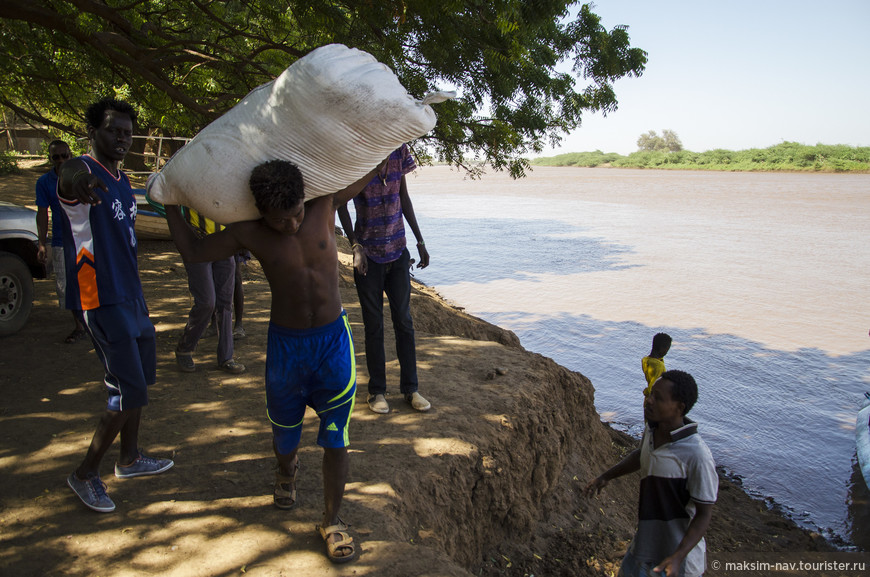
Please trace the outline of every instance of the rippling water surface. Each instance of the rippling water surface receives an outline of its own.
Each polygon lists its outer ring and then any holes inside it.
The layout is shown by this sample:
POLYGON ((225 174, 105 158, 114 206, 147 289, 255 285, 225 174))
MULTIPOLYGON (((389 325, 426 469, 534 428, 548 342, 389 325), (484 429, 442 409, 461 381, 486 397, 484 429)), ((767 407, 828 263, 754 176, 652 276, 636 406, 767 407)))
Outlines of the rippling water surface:
POLYGON ((589 377, 595 386, 596 407, 604 418, 638 436, 642 428, 642 356, 648 354, 653 333, 665 330, 675 339, 665 365, 690 371, 700 383, 700 399, 692 412, 718 463, 742 478, 748 491, 774 499, 804 525, 870 550, 870 499, 855 465, 854 421, 864 390, 870 390, 870 344, 867 299, 870 282, 870 175, 761 174, 593 169, 537 168, 525 179, 514 181, 502 174, 489 174, 474 182, 447 167, 424 167, 409 177, 409 189, 432 259, 430 268, 415 272, 416 277, 476 315, 516 332, 525 346, 589 377))

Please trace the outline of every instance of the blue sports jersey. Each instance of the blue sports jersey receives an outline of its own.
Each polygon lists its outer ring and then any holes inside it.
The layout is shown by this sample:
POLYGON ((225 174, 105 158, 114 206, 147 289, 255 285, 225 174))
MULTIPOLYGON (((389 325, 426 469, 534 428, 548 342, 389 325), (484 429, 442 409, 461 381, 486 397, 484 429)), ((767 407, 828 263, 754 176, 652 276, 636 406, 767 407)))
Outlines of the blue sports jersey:
POLYGON ((36 205, 39 207, 49 208, 51 212, 51 219, 52 223, 51 230, 51 247, 63 247, 63 225, 62 210, 59 203, 57 192, 58 178, 53 168, 50 171, 40 177, 36 184, 36 205))
POLYGON ((137 211, 136 201, 128 177, 119 169, 117 176, 113 174, 89 154, 79 157, 87 166, 90 172, 100 178, 107 186, 108 192, 95 188, 102 202, 96 205, 60 198, 61 205, 68 218, 64 220, 64 252, 67 276, 66 307, 73 310, 90 310, 106 305, 117 304, 137 299, 143 296, 138 270, 137 251, 137 241, 134 229, 137 211))

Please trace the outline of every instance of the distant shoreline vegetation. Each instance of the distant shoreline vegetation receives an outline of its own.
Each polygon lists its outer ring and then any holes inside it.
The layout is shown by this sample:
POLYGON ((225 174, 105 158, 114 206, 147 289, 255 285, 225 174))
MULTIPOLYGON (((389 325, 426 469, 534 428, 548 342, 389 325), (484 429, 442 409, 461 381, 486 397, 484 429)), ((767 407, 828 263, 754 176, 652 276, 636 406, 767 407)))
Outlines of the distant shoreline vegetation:
POLYGON ((698 153, 686 150, 672 151, 638 151, 625 156, 615 153, 604 153, 600 151, 561 154, 556 156, 530 159, 531 166, 643 168, 683 170, 754 171, 786 171, 838 173, 849 172, 870 172, 870 147, 853 147, 845 145, 822 145, 809 146, 792 142, 784 142, 767 148, 732 151, 719 149, 698 153))

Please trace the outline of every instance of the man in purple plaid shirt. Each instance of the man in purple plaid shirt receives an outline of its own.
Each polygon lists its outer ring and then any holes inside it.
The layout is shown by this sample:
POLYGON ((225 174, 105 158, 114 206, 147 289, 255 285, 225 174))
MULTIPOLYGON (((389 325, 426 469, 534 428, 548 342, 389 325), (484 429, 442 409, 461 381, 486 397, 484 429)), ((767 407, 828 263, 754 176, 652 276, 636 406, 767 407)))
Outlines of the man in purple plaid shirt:
POLYGON ((383 294, 388 296, 395 335, 397 356, 400 364, 400 393, 415 410, 428 411, 432 406, 418 391, 414 330, 410 310, 410 254, 407 248, 404 223, 406 219, 416 239, 419 256, 419 269, 429 265, 429 255, 418 226, 407 188, 405 175, 414 170, 417 165, 406 144, 390 154, 384 167, 353 200, 356 213, 356 222, 353 226, 346 204, 338 209, 340 222, 353 248, 354 262, 354 277, 364 320, 366 361, 369 375, 368 392, 368 405, 374 413, 389 414, 390 408, 385 398, 386 390, 384 339, 383 294))

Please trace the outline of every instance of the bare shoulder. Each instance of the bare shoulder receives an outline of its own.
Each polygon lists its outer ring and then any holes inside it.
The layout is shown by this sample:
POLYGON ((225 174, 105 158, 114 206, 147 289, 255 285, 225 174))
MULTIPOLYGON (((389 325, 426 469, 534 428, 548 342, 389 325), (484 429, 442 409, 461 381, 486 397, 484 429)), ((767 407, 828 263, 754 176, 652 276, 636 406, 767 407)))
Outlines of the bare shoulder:
POLYGON ((262 230, 265 226, 263 219, 252 220, 240 221, 227 225, 226 228, 237 234, 254 234, 262 230))
POLYGON ((334 218, 334 216, 340 205, 338 202, 338 195, 334 193, 322 196, 306 201, 305 206, 307 215, 315 215, 313 214, 323 215, 323 218, 328 219, 334 218))
POLYGON ((267 232, 267 227, 261 218, 256 220, 240 221, 226 226, 226 231, 230 233, 236 240, 242 244, 251 248, 249 245, 256 244, 258 240, 262 239, 267 232))
POLYGON ((305 201, 306 211, 309 211, 316 207, 322 206, 327 207, 334 205, 336 195, 332 193, 313 198, 305 201))

